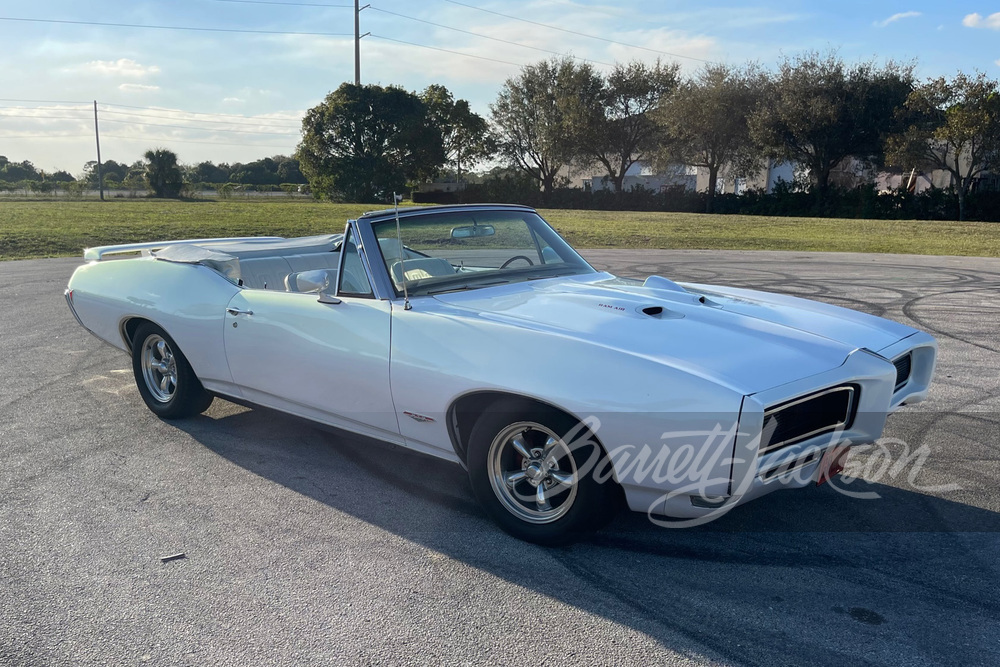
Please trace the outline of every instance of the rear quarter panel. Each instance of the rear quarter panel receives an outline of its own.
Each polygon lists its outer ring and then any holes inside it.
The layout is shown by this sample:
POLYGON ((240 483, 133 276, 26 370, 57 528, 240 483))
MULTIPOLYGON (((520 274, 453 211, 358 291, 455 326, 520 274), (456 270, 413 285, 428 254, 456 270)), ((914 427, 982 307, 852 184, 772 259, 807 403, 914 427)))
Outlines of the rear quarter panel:
POLYGON ((124 351, 129 349, 124 330, 125 322, 133 318, 141 318, 156 323, 173 338, 206 388, 231 393, 235 391, 227 363, 223 339, 225 309, 230 299, 241 289, 207 267, 141 258, 88 263, 78 268, 70 279, 69 287, 73 292, 73 306, 82 324, 99 338, 124 351))

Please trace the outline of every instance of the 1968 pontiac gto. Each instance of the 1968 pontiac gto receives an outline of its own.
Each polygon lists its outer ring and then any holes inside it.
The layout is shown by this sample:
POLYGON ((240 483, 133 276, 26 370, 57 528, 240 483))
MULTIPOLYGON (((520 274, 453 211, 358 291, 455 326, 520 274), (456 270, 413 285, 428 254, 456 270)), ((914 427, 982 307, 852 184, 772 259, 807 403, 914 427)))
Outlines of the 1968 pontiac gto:
POLYGON ((838 472, 848 447, 880 438, 888 413, 926 397, 935 362, 936 343, 931 336, 893 321, 794 297, 734 288, 676 283, 662 276, 630 281, 594 269, 530 208, 503 204, 380 210, 349 221, 342 234, 290 239, 267 237, 173 241, 88 248, 65 293, 69 307, 83 328, 130 355, 138 390, 149 409, 166 420, 204 412, 216 395, 271 408, 464 465, 477 498, 501 528, 522 539, 549 544, 568 542, 608 521, 621 503, 675 526, 704 521, 770 491, 822 482, 838 472))

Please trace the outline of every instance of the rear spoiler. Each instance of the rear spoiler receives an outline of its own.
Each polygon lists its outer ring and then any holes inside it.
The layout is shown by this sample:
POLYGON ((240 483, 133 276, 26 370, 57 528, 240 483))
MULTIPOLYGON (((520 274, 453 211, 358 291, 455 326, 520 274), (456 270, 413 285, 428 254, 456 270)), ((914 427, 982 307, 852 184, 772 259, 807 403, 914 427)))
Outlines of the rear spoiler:
POLYGON ((230 238, 217 238, 178 240, 103 246, 92 248, 86 248, 83 255, 84 259, 90 261, 101 261, 105 259, 112 259, 131 255, 148 256, 150 252, 174 245, 193 245, 248 241, 277 241, 284 240, 283 237, 232 237, 230 238))

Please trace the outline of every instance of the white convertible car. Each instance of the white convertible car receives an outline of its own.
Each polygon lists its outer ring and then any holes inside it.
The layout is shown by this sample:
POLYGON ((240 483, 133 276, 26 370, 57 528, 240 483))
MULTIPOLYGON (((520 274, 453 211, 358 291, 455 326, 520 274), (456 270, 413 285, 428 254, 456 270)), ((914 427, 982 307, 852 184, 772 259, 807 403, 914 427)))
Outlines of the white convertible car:
POLYGON ((706 520, 772 490, 818 484, 838 472, 849 446, 880 438, 888 413, 925 398, 934 368, 937 345, 931 336, 890 320, 807 300, 743 289, 676 283, 659 275, 638 282, 595 270, 529 207, 495 205, 388 209, 349 220, 343 234, 291 239, 269 237, 172 241, 87 249, 66 290, 67 303, 81 326, 130 355, 139 392, 149 408, 163 419, 180 418, 203 412, 215 395, 267 407, 465 465, 475 494, 490 516, 514 536, 541 543, 565 543, 608 520, 621 504, 677 526, 706 520))

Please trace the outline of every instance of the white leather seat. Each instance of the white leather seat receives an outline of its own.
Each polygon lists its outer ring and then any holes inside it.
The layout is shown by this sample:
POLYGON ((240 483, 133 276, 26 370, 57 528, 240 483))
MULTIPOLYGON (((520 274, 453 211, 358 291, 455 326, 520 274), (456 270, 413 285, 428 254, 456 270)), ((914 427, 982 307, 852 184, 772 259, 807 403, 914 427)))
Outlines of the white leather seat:
MULTIPOLYGON (((428 258, 405 260, 405 276, 407 281, 452 275, 456 273, 454 268, 446 259, 426 257, 428 258)), ((403 277, 403 262, 397 261, 391 265, 391 271, 394 281, 397 285, 402 283, 403 277)))
POLYGON ((299 254, 285 256, 293 272, 299 272, 320 269, 335 269, 339 267, 340 257, 340 252, 321 252, 317 253, 299 254))

